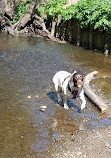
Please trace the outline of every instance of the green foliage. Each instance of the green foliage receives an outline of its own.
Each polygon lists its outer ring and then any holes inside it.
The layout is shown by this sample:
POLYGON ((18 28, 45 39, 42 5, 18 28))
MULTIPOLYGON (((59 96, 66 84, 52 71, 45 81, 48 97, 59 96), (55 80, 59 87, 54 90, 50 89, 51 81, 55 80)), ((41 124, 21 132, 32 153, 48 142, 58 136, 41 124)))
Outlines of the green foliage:
POLYGON ((63 8, 67 1, 68 0, 49 0, 49 3, 45 5, 45 4, 40 5, 38 9, 38 11, 40 15, 46 14, 47 16, 47 18, 52 18, 53 17, 56 21, 57 15, 61 15, 61 14, 64 9, 63 8))
POLYGON ((51 3, 46 6, 45 11, 48 17, 52 17, 54 16, 57 17, 55 16, 60 15, 63 10, 64 5, 66 4, 66 0, 50 0, 51 3))
POLYGON ((56 20, 57 15, 59 15, 62 19, 67 20, 71 20, 69 19, 74 18, 78 20, 82 28, 89 26, 93 27, 94 29, 99 28, 101 28, 107 31, 111 29, 111 0, 80 0, 77 4, 73 5, 70 6, 65 9, 64 10, 64 5, 65 5, 67 1, 65 0, 49 0, 50 2, 45 5, 41 5, 39 8, 39 12, 41 16, 42 14, 42 13, 47 15, 47 18, 54 17, 56 20), (44 10, 43 8, 44 6, 44 10))
POLYGON ((89 25, 93 27, 95 28, 93 29, 100 28, 104 28, 102 29, 107 30, 111 28, 111 0, 81 0, 75 7, 75 13, 74 17, 79 20, 81 27, 85 27, 89 25))
POLYGON ((41 0, 41 5, 40 3, 38 7, 37 5, 37 9, 36 7, 38 15, 44 17, 45 16, 46 18, 45 11, 46 5, 45 0, 41 0))
POLYGON ((76 12, 75 11, 75 5, 72 5, 66 8, 67 9, 62 10, 61 15, 62 19, 66 21, 66 20, 70 20, 70 19, 75 17, 76 12))
POLYGON ((22 0, 18 2, 15 10, 15 16, 13 20, 10 22, 13 24, 17 22, 26 12, 32 1, 33 0, 27 0, 29 1, 25 0, 22 0))

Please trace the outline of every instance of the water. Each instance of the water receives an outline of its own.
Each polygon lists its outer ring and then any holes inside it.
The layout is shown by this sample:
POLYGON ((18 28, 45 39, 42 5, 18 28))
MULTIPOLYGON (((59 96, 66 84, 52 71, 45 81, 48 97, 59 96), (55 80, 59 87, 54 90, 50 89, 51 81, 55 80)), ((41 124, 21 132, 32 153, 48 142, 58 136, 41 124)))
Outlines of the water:
POLYGON ((107 76, 99 78, 95 80, 94 79, 94 84, 96 84, 99 89, 103 91, 102 92, 104 95, 105 96, 108 98, 111 98, 111 77, 105 77, 107 76))
MULTIPOLYGON (((76 69, 83 73, 84 75, 91 71, 95 70, 99 70, 99 75, 111 75, 111 57, 104 57, 104 55, 100 53, 86 50, 73 45, 67 44, 61 44, 54 42, 48 41, 40 38, 30 37, 13 37, 2 34, 0 34, 0 102, 0 158, 20 158, 51 157, 51 155, 53 148, 52 142, 53 140, 57 141, 60 137, 61 133, 69 133, 73 134, 80 130, 90 130, 94 128, 104 128, 111 125, 110 115, 102 115, 87 99, 87 105, 85 111, 79 114, 78 108, 80 108, 80 100, 68 100, 71 107, 69 110, 65 110, 55 103, 56 95, 54 90, 54 86, 52 82, 52 77, 57 71, 64 70, 72 72, 76 69), (45 112, 41 112, 41 106, 45 106, 47 107, 45 112)), ((111 86, 111 82, 108 82, 110 87, 111 86)))

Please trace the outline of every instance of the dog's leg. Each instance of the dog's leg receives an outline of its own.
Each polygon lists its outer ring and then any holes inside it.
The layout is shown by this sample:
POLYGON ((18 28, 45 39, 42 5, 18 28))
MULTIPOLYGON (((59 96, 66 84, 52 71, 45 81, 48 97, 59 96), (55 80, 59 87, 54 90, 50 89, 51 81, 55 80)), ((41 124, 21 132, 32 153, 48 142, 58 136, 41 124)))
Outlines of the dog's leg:
POLYGON ((59 92, 57 92, 57 95, 58 103, 61 103, 62 101, 62 99, 59 92))
POLYGON ((67 96, 65 94, 63 97, 64 108, 66 109, 70 109, 69 108, 67 104, 67 96))
POLYGON ((55 89, 57 93, 57 99, 58 103, 61 103, 62 101, 62 99, 60 95, 60 89, 58 85, 59 84, 55 84, 55 89))
POLYGON ((67 85, 64 85, 63 89, 62 90, 64 94, 63 97, 64 108, 66 109, 70 109, 69 108, 67 104, 67 85))
POLYGON ((81 110, 83 110, 85 108, 86 102, 84 94, 84 90, 82 90, 80 94, 80 98, 82 102, 81 106, 81 110))

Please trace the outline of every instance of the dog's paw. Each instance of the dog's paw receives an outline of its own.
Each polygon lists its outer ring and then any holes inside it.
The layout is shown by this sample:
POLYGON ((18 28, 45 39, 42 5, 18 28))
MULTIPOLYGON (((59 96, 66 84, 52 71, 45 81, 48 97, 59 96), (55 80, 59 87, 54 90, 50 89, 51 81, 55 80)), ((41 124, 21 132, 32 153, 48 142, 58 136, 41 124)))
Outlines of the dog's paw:
POLYGON ((82 113, 82 110, 80 109, 78 109, 78 113, 82 113))
POLYGON ((85 107, 85 105, 81 105, 81 112, 85 107))
POLYGON ((64 104, 64 109, 67 109, 68 111, 69 108, 67 104, 64 104))
POLYGON ((58 101, 57 99, 57 104, 63 107, 64 107, 64 104, 62 100, 60 101, 61 100, 58 101))

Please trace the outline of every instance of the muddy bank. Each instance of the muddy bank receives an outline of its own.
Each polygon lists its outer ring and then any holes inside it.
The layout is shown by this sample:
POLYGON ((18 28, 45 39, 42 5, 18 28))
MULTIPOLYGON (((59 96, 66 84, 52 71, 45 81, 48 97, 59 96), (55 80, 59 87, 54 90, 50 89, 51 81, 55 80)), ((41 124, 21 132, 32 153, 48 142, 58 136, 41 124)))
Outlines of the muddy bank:
POLYGON ((76 69, 84 74, 84 75, 96 69, 99 71, 99 75, 110 74, 111 60, 110 58, 105 58, 102 54, 91 51, 87 51, 79 47, 68 44, 61 44, 45 40, 40 38, 28 37, 17 37, 5 36, 4 34, 0 34, 0 70, 1 74, 0 79, 0 117, 1 123, 0 136, 0 157, 7 158, 32 157, 30 158, 48 157, 46 158, 55 157, 77 157, 82 158, 83 156, 87 158, 94 158, 98 156, 107 158, 111 157, 110 153, 111 147, 110 148, 111 136, 111 113, 101 114, 87 99, 87 104, 85 109, 82 113, 78 112, 81 104, 79 100, 69 100, 68 102, 70 109, 66 111, 56 103, 56 96, 53 83, 52 82, 52 78, 55 73, 60 70, 64 70, 72 72, 76 69), (40 107, 45 105, 47 107, 45 112, 42 112, 40 107))

